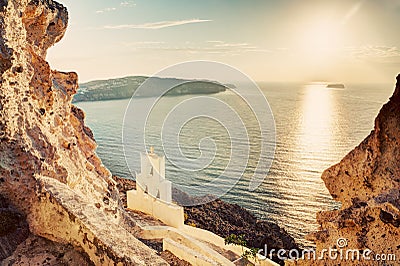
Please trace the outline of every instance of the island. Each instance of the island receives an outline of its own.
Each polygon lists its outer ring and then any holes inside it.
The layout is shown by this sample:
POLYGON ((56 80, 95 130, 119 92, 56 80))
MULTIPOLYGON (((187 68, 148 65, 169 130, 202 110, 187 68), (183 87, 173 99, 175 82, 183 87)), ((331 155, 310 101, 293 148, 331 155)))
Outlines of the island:
POLYGON ((73 102, 98 101, 124 99, 130 98, 135 94, 136 97, 150 97, 159 96, 159 89, 173 87, 165 96, 173 96, 195 94, 211 94, 223 92, 229 87, 214 81, 202 80, 190 80, 170 78, 151 77, 151 84, 147 86, 144 91, 137 92, 137 89, 150 77, 140 76, 130 76, 128 77, 104 80, 97 80, 79 84, 79 88, 77 94, 73 97, 73 102), (182 84, 175 87, 173 86, 176 84, 182 84))
POLYGON ((344 84, 336 83, 334 84, 329 84, 325 87, 328 88, 344 89, 345 87, 345 85, 344 84))

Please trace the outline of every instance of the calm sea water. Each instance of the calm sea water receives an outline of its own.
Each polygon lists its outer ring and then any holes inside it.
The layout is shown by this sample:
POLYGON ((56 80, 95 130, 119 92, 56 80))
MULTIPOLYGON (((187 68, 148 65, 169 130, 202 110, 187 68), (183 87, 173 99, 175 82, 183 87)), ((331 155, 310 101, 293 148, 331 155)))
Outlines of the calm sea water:
MULTIPOLYGON (((251 154, 243 176, 233 189, 222 198, 227 201, 238 204, 251 211, 261 218, 275 222, 286 229, 300 243, 307 246, 312 244, 303 239, 305 235, 317 229, 315 217, 318 211, 327 210, 340 207, 338 203, 333 201, 320 178, 322 171, 337 162, 367 136, 373 127, 374 119, 383 103, 387 101, 393 90, 393 85, 347 85, 346 89, 327 89, 322 84, 259 84, 268 100, 275 118, 276 128, 276 150, 272 165, 261 186, 255 191, 249 191, 247 187, 251 174, 257 163, 259 132, 252 122, 251 113, 233 93, 225 92, 214 96, 243 111, 241 115, 246 124, 251 142, 251 154)), ((202 182, 206 182, 221 174, 229 161, 229 157, 231 150, 229 136, 225 128, 211 119, 194 119, 182 128, 179 137, 179 143, 183 154, 189 158, 196 158, 200 156, 199 141, 207 136, 213 138, 217 148, 213 162, 205 169, 195 172, 187 171, 177 167, 173 160, 179 160, 179 156, 167 162, 166 169, 167 178, 175 183, 195 186, 202 182)), ((122 126, 124 114, 129 100, 87 102, 78 104, 87 114, 86 121, 93 131, 99 146, 97 152, 103 162, 113 173, 122 177, 132 177, 125 160, 122 145, 122 126)), ((175 105, 194 96, 165 97, 152 113, 145 141, 155 147, 156 152, 163 151, 163 145, 176 144, 176 136, 166 136, 167 143, 162 143, 160 137, 160 129, 166 113, 175 105)), ((138 159, 135 170, 140 172, 138 159)), ((222 110, 215 109, 216 114, 222 110)))

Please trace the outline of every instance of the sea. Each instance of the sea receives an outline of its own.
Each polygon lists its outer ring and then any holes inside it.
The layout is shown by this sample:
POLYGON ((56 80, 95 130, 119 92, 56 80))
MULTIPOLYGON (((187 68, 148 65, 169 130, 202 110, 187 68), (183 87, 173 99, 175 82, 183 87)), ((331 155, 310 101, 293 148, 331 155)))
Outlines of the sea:
MULTIPOLYGON (((256 190, 249 190, 248 186, 254 170, 258 166, 260 151, 260 133, 256 119, 252 125, 252 112, 238 95, 228 90, 211 96, 231 105, 245 122, 249 143, 243 140, 243 145, 232 146, 230 130, 235 131, 235 123, 225 125, 209 117, 199 117, 179 126, 178 137, 172 130, 161 133, 164 119, 176 106, 199 95, 168 96, 157 102, 157 107, 153 109, 146 127, 146 147, 153 146, 156 154, 164 154, 164 149, 170 145, 178 145, 181 152, 166 158, 166 178, 177 184, 195 187, 213 180, 223 174, 234 151, 237 156, 243 156, 244 164, 231 166, 241 175, 233 187, 221 197, 225 201, 237 204, 254 213, 258 218, 276 223, 288 231, 300 245, 312 248, 313 244, 305 239, 306 235, 318 229, 316 218, 317 212, 340 208, 340 203, 333 200, 321 179, 321 175, 324 170, 338 162, 370 133, 374 125, 374 120, 383 104, 387 102, 395 86, 388 84, 346 84, 345 89, 327 88, 325 83, 300 84, 296 83, 257 83, 268 102, 275 120, 275 148, 270 168, 266 167, 264 178, 256 190), (205 153, 213 153, 213 159, 204 168, 193 170, 191 162, 205 153), (204 139, 212 141, 213 145, 200 145, 204 139)), ((86 114, 86 123, 93 131, 98 145, 97 152, 103 163, 113 174, 127 178, 135 178, 135 172, 140 172, 139 154, 145 150, 138 150, 136 155, 126 158, 122 142, 124 119, 130 99, 76 103, 86 114), (134 159, 133 165, 126 162, 134 159)), ((202 106, 208 108, 220 118, 232 115, 222 106, 210 106, 202 106)), ((139 141, 132 135, 132 142, 139 141)), ((139 116, 144 114, 126 114, 139 116)))

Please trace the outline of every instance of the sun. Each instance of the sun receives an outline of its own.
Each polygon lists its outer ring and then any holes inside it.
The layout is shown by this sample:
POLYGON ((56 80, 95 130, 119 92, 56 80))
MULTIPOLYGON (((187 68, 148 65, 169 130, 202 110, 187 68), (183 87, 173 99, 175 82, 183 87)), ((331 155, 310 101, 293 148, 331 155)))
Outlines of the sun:
POLYGON ((326 62, 335 58, 338 54, 340 52, 343 41, 343 25, 338 21, 331 20, 327 19, 320 19, 309 22, 303 29, 299 37, 300 49, 309 60, 320 62, 326 62))

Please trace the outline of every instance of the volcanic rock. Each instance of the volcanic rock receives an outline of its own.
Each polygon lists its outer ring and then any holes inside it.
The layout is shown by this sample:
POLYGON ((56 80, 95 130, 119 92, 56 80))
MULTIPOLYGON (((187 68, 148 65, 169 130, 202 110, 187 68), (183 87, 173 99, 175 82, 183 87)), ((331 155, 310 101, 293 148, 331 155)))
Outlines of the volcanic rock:
MULTIPOLYGON (((68 14, 65 7, 51 0, 0 0, 0 194, 15 208, 14 212, 3 210, 0 216, 6 227, 1 229, 6 234, 22 235, 20 240, 18 236, 15 243, 11 243, 8 238, 0 243, 13 249, 23 238, 24 234, 16 233, 19 227, 22 231, 25 218, 31 233, 62 244, 67 244, 86 254, 94 264, 127 264, 146 265, 153 264, 166 265, 165 261, 125 229, 125 214, 119 200, 118 191, 109 171, 104 167, 95 152, 96 146, 92 133, 84 124, 84 113, 70 103, 78 88, 78 77, 76 73, 68 73, 52 70, 46 60, 47 49, 56 43, 64 36, 68 22, 68 14), (24 216, 22 221, 17 214, 24 216), (14 222, 17 227, 9 225, 14 222)), ((1 252, 3 257, 12 251, 5 247, 1 252)))
MULTIPOLYGON (((399 75, 394 93, 388 102, 383 106, 375 120, 375 126, 371 133, 353 150, 342 159, 340 163, 336 164, 323 172, 322 179, 334 199, 342 203, 341 209, 323 212, 317 214, 317 221, 321 226, 319 231, 308 237, 316 242, 318 257, 322 250, 336 249, 346 251, 351 250, 358 250, 361 258, 366 250, 366 259, 358 259, 352 260, 350 256, 346 261, 340 260, 340 256, 336 259, 329 258, 325 252, 324 260, 298 261, 297 265, 336 265, 340 263, 347 265, 380 265, 373 257, 383 255, 387 258, 393 255, 400 258, 400 75, 399 75)), ((389 260, 385 262, 389 265, 397 263, 389 260)))

